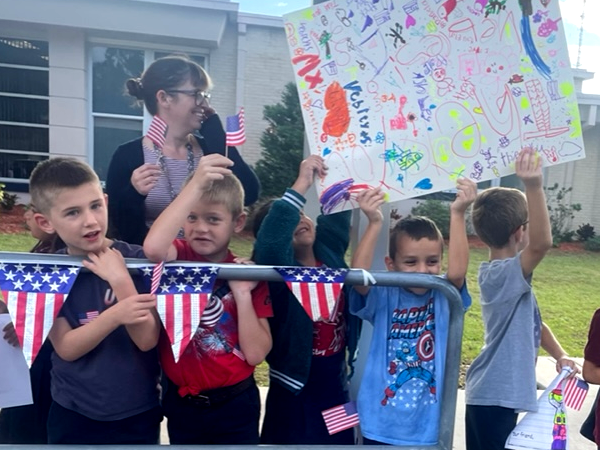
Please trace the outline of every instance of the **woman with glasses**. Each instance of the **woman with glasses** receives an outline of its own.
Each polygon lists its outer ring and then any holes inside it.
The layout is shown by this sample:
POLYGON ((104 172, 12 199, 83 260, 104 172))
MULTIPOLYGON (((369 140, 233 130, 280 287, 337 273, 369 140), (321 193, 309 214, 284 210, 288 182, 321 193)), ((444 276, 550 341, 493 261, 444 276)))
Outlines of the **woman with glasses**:
POLYGON ((143 102, 153 119, 146 135, 118 147, 111 160, 107 176, 106 187, 109 198, 109 217, 111 225, 111 236, 133 244, 142 244, 151 224, 179 193, 186 178, 194 171, 203 155, 218 153, 225 155, 234 162, 232 169, 244 187, 246 206, 258 200, 259 182, 253 171, 243 160, 235 147, 226 147, 226 137, 221 121, 209 102, 210 77, 203 68, 185 56, 174 55, 158 59, 149 66, 140 78, 129 79, 126 84, 129 94, 143 102))

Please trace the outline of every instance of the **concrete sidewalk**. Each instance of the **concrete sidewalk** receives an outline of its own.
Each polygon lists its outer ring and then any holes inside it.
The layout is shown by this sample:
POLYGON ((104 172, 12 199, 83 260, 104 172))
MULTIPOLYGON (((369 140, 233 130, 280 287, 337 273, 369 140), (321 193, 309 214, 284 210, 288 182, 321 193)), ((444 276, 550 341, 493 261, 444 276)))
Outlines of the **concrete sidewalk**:
MULTIPOLYGON (((579 434, 579 428, 589 413, 598 390, 598 386, 590 385, 590 389, 583 406, 580 411, 567 410, 567 422, 568 430, 569 448, 575 450, 596 450, 596 446, 579 434)), ((465 446, 464 418, 465 414, 465 399, 464 390, 459 390, 457 399, 455 425, 454 443, 453 448, 457 450, 463 450, 465 446)), ((538 382, 546 386, 555 378, 556 374, 555 365, 549 357, 539 357, 536 369, 538 382)), ((168 443, 168 436, 166 430, 166 419, 162 424, 161 443, 165 444, 168 443)), ((260 390, 263 407, 261 414, 264 414, 264 406, 267 388, 262 386, 260 390)), ((580 365, 583 363, 583 358, 576 359, 580 365)), ((539 390, 538 396, 544 391, 539 390)))

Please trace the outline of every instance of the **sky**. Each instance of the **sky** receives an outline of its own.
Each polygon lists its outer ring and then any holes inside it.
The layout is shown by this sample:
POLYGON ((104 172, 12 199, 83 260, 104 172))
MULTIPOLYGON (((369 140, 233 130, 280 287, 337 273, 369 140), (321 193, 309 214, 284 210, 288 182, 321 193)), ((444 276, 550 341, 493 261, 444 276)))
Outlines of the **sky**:
MULTIPOLYGON (((600 0, 586 0, 585 5, 584 31, 582 42, 579 68, 597 73, 595 79, 584 82, 583 89, 584 93, 600 94, 600 29, 597 25, 600 21, 600 0)), ((559 1, 572 67, 577 63, 579 36, 584 0, 549 0, 554 2, 559 1)), ((232 0, 240 4, 240 11, 244 12, 278 16, 311 6, 312 0, 232 0)))

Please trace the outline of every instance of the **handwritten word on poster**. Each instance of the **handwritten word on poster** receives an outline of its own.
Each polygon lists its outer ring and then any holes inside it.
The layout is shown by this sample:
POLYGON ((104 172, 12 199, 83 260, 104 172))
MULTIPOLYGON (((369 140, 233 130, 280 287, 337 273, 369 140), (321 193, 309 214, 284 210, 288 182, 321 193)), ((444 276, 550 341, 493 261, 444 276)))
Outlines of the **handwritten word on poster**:
POLYGON ((284 20, 311 153, 323 156, 331 170, 318 188, 323 210, 330 212, 356 207, 355 194, 368 187, 380 187, 387 192, 390 202, 455 187, 457 177, 468 177, 478 182, 514 173, 514 161, 522 146, 530 146, 538 150, 546 166, 584 158, 584 152, 578 108, 558 3, 544 0, 335 0, 287 15, 284 20))

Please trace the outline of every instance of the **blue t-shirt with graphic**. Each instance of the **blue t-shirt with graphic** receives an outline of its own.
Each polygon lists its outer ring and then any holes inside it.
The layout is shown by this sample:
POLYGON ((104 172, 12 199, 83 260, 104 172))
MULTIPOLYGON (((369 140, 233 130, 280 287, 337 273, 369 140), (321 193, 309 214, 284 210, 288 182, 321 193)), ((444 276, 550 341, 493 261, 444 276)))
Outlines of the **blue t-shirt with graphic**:
MULTIPOLYGON (((352 290, 350 297, 350 312, 373 324, 373 334, 367 362, 359 391, 357 404, 362 433, 365 437, 380 442, 395 445, 434 445, 439 441, 440 402, 443 385, 449 321, 449 303, 438 290, 430 290, 420 296, 402 287, 373 286, 366 297, 352 290)), ((472 302, 465 285, 460 291, 464 308, 468 308, 472 302)))

